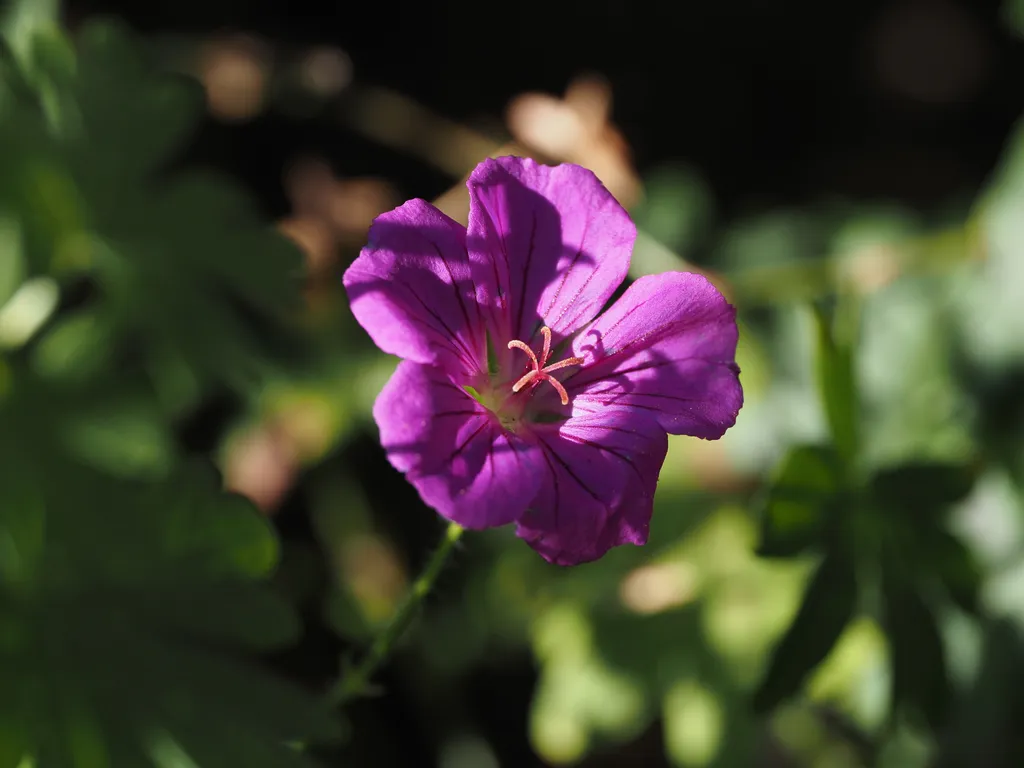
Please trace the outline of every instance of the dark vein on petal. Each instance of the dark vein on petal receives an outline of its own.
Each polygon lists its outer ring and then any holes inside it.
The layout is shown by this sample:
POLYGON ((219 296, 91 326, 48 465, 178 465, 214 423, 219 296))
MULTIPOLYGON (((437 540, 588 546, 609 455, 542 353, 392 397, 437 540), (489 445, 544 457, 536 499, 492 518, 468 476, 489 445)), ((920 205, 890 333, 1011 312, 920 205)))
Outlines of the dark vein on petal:
MULTIPOLYGON (((503 234, 504 230, 500 215, 492 215, 489 205, 483 202, 479 186, 475 190, 483 212, 486 216, 490 226, 494 232, 501 252, 505 262, 505 274, 510 276, 509 260, 506 243, 503 234)), ((496 259, 490 254, 486 254, 490 263, 494 277, 496 295, 493 299, 497 302, 502 294, 509 295, 510 291, 508 286, 503 286, 496 259)))
POLYGON ((558 455, 557 451, 549 445, 541 437, 541 442, 547 447, 551 455, 576 482, 593 500, 610 512, 610 508, 597 496, 591 488, 582 481, 570 467, 568 463, 558 455))
MULTIPOLYGON (((478 340, 475 337, 474 328, 469 316, 469 313, 450 265, 446 257, 437 243, 428 239, 444 266, 448 274, 453 289, 465 321, 467 332, 475 344, 478 340)), ((467 251, 467 266, 468 264, 468 249, 467 251)))
POLYGON ((420 305, 444 330, 447 334, 447 337, 460 348, 463 354, 460 356, 470 369, 479 368, 472 353, 461 338, 451 329, 441 316, 428 306, 412 287, 402 281, 400 284, 407 289, 409 293, 420 305))
POLYGON ((524 265, 521 292, 516 325, 513 331, 517 337, 521 331, 525 301, 527 293, 527 280, 534 253, 537 222, 536 211, 531 211, 532 215, 531 233, 530 238, 528 254, 524 265))
POLYGON ((617 450, 580 436, 569 433, 562 435, 567 439, 578 444, 585 445, 598 450, 603 451, 617 457, 628 464, 633 470, 639 480, 644 484, 645 480, 639 469, 631 458, 621 453, 617 450))
POLYGON ((468 409, 462 410, 452 410, 433 413, 435 418, 444 418, 454 416, 467 415, 482 416, 486 415, 476 410, 468 409))
POLYGON ((541 453, 547 464, 553 479, 555 501, 554 506, 554 528, 559 528, 560 490, 559 476, 549 456, 550 447, 542 440, 539 441, 542 448, 541 453))
POLYGON ((579 429, 591 429, 603 431, 611 431, 636 437, 642 438, 646 437, 644 434, 633 429, 607 424, 601 424, 600 427, 596 427, 588 425, 580 425, 576 427, 579 429))
POLYGON ((462 444, 457 447, 447 458, 441 465, 447 464, 454 460, 462 451, 464 451, 471 441, 475 439, 480 432, 488 426, 488 422, 485 420, 477 429, 464 440, 462 444))

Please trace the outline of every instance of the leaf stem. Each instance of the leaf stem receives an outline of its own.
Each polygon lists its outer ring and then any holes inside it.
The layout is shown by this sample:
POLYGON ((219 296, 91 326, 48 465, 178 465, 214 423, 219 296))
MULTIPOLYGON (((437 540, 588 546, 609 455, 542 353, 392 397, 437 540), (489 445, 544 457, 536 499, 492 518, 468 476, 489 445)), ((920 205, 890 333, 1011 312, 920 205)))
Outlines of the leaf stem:
POLYGON ((413 583, 389 622, 375 639, 366 654, 354 667, 343 671, 342 676, 328 693, 328 700, 332 706, 342 706, 363 694, 369 686, 371 678, 379 666, 387 659, 396 643, 400 640, 424 599, 429 594, 463 531, 462 526, 450 522, 441 541, 418 577, 413 583))

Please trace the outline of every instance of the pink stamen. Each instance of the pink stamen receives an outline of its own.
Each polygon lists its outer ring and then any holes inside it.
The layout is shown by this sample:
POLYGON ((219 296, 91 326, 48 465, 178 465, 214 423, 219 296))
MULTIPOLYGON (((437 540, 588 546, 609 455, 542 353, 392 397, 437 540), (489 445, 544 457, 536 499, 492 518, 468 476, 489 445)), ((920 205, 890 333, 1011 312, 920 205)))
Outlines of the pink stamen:
POLYGON ((543 345, 540 360, 528 345, 518 339, 508 342, 508 349, 519 349, 527 353, 531 360, 532 368, 513 385, 512 392, 517 393, 529 385, 542 381, 548 381, 559 394, 562 405, 567 405, 569 401, 569 396, 563 385, 550 374, 554 371, 573 365, 583 364, 584 358, 580 357, 571 357, 551 365, 546 365, 551 353, 551 346, 552 334, 549 327, 543 326, 540 330, 543 340, 543 345))
POLYGON ((542 325, 541 332, 543 339, 543 347, 540 359, 540 367, 546 366, 546 365, 551 353, 551 346, 552 334, 550 328, 542 325))

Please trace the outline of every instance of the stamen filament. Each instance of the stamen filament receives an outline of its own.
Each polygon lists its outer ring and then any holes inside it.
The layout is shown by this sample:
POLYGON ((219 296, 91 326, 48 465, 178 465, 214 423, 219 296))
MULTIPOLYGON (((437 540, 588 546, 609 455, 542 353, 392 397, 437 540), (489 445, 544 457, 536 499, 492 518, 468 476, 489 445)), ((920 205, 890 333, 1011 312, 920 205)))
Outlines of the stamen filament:
POLYGON ((513 385, 512 390, 514 393, 518 393, 521 389, 527 385, 540 375, 538 370, 535 369, 530 371, 522 377, 513 385))
POLYGON ((572 357, 545 367, 540 371, 543 373, 547 373, 564 368, 569 366, 582 364, 584 362, 584 358, 580 357, 572 357))
POLYGON ((551 353, 551 348, 552 334, 550 328, 543 325, 540 331, 543 337, 543 346, 542 353, 540 357, 540 366, 542 367, 546 365, 551 353))
POLYGON ((519 340, 513 340, 508 342, 507 348, 510 349, 516 348, 526 352, 529 356, 536 370, 539 370, 541 366, 533 350, 525 343, 519 340))
POLYGON ((525 352, 530 358, 532 369, 515 382, 512 388, 512 393, 517 393, 536 382, 547 381, 554 387, 560 398, 562 405, 568 405, 569 397, 565 387, 550 374, 555 371, 569 366, 583 364, 584 358, 580 357, 572 357, 550 365, 545 365, 551 354, 552 333, 549 327, 543 326, 540 330, 543 340, 542 352, 539 359, 532 349, 525 343, 519 340, 509 341, 507 345, 508 349, 519 349, 525 352))
POLYGON ((558 380, 546 375, 545 380, 549 382, 556 390, 559 394, 562 406, 569 404, 569 396, 563 385, 558 380))

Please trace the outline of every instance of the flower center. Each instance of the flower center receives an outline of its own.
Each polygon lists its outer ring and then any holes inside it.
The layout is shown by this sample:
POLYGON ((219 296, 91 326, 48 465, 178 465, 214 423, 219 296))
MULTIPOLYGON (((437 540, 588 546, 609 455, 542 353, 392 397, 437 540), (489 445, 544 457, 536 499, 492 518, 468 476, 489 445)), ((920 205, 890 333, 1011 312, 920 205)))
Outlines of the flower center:
POLYGON ((543 326, 540 330, 543 337, 543 348, 539 358, 534 352, 529 345, 519 340, 509 341, 507 346, 510 350, 514 348, 524 351, 530 358, 532 369, 520 378, 512 387, 512 392, 517 393, 527 387, 531 387, 543 381, 550 383, 559 394, 562 405, 567 405, 569 401, 568 394, 561 382, 549 375, 555 371, 569 366, 583 364, 584 358, 580 357, 571 357, 554 364, 546 365, 551 353, 551 343, 552 335, 549 327, 543 326))

